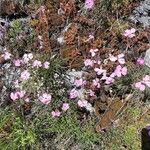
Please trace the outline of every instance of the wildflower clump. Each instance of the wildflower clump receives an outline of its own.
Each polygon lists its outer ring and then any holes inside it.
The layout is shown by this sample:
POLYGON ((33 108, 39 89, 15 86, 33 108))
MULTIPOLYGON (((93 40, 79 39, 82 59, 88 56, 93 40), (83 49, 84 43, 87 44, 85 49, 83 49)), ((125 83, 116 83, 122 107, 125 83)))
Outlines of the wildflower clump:
MULTIPOLYGON (((12 65, 16 68, 17 72, 19 72, 18 77, 13 83, 12 87, 13 87, 12 91, 10 94, 10 99, 15 103, 19 103, 17 104, 23 105, 26 103, 34 103, 36 108, 37 107, 41 107, 42 109, 42 105, 49 107, 49 111, 51 111, 51 115, 54 117, 58 117, 69 109, 69 103, 66 102, 67 96, 62 96, 65 95, 64 91, 65 87, 63 86, 64 82, 63 83, 64 78, 60 78, 61 73, 59 74, 58 74, 61 69, 58 64, 53 63, 53 60, 54 56, 49 59, 40 57, 32 53, 27 53, 22 56, 22 58, 17 58, 12 54, 6 51, 2 56, 5 60, 9 60, 12 65), (59 112, 60 105, 62 107, 59 112)), ((77 86, 80 86, 82 83, 82 81, 76 81, 77 86)))

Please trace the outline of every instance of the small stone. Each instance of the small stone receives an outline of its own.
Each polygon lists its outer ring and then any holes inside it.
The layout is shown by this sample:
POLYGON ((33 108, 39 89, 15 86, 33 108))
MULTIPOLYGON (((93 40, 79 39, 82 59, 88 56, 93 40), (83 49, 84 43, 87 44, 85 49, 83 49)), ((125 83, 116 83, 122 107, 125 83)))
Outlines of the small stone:
POLYGON ((144 59, 145 63, 145 66, 146 64, 149 68, 150 66, 150 47, 146 52, 144 59))

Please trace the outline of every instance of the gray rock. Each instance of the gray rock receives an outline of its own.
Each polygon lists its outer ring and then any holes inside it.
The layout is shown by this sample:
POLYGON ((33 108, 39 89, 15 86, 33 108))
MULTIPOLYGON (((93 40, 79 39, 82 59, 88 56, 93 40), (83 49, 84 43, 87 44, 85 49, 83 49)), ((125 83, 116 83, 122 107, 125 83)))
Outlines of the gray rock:
POLYGON ((145 66, 146 64, 149 68, 150 66, 150 47, 146 52, 144 59, 145 63, 145 66))
POLYGON ((150 26, 150 0, 146 0, 142 2, 141 2, 140 6, 136 8, 133 12, 133 15, 132 15, 128 18, 135 23, 139 23, 143 24, 144 27, 146 27, 150 26))

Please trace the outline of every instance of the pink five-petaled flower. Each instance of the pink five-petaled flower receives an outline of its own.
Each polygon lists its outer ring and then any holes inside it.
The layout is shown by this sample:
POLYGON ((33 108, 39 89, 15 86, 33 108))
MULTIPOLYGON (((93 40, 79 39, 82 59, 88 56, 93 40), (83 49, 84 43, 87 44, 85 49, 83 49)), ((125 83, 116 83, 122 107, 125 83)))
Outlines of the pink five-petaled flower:
POLYGON ((110 84, 114 82, 114 79, 111 77, 107 77, 105 82, 106 84, 110 84))
POLYGON ((91 97, 94 97, 95 96, 95 92, 91 90, 88 91, 90 92, 88 92, 91 97))
POLYGON ((121 64, 125 64, 124 54, 122 53, 117 56, 118 58, 118 62, 121 64))
POLYGON ((81 87, 79 86, 85 85, 85 81, 83 81, 82 77, 81 79, 77 79, 74 81, 74 85, 77 87, 81 87))
POLYGON ((19 88, 19 81, 17 80, 13 82, 15 87, 15 88, 19 88))
POLYGON ((100 88, 100 84, 99 81, 100 81, 97 77, 95 80, 94 78, 92 85, 98 87, 96 88, 100 88))
POLYGON ((125 30, 124 34, 123 35, 130 38, 134 37, 135 35, 136 30, 133 28, 131 29, 129 29, 125 30))
POLYGON ((70 92, 70 99, 73 99, 78 97, 78 91, 74 89, 73 88, 70 92))
POLYGON ((145 75, 145 78, 144 76, 143 81, 150 81, 150 76, 149 75, 145 75))
POLYGON ((32 66, 35 67, 37 67, 38 68, 42 66, 42 65, 41 61, 36 60, 34 61, 32 66))
POLYGON ((85 8, 88 9, 92 9, 94 5, 94 0, 86 0, 85 3, 85 8))
POLYGON ((135 82, 135 87, 141 91, 144 91, 145 89, 145 85, 141 82, 137 82, 136 84, 135 82))
POLYGON ((91 49, 90 52, 92 57, 93 57, 97 54, 95 53, 98 52, 98 49, 91 49))
POLYGON ((11 53, 7 52, 5 52, 2 56, 5 60, 9 60, 11 56, 11 53))
POLYGON ((47 105, 48 104, 51 102, 51 98, 52 98, 51 94, 43 93, 43 95, 39 97, 39 99, 42 103, 47 105))
POLYGON ((111 54, 109 54, 109 60, 113 62, 117 61, 117 57, 116 57, 111 54))
POLYGON ((17 93, 15 92, 11 92, 10 97, 13 101, 17 100, 19 97, 17 93))
POLYGON ((148 75, 147 75, 143 78, 142 83, 143 83, 147 86, 150 87, 150 76, 148 75))
POLYGON ((13 101, 14 101, 20 98, 23 98, 26 92, 24 91, 18 91, 16 92, 11 92, 10 97, 13 101))
POLYGON ((78 100, 78 106, 82 107, 86 107, 88 103, 86 100, 78 100))
POLYGON ((44 61, 44 67, 45 69, 49 69, 49 67, 50 63, 46 61, 45 63, 44 61))
POLYGON ((142 65, 146 64, 145 63, 144 59, 142 58, 138 58, 137 60, 137 64, 142 65))
POLYGON ((125 76, 127 73, 127 67, 122 67, 119 65, 118 65, 115 70, 114 72, 117 77, 121 77, 123 74, 125 76))
POLYGON ((16 92, 19 97, 19 98, 23 98, 26 92, 22 90, 17 92, 16 92))
POLYGON ((119 63, 121 64, 125 64, 124 54, 122 53, 120 54, 116 57, 110 54, 109 53, 109 57, 110 61, 114 62, 118 60, 119 63))
POLYGON ((28 80, 30 76, 30 72, 29 74, 28 70, 24 70, 21 74, 21 79, 24 80, 28 80))
POLYGON ((101 68, 94 68, 94 71, 98 74, 96 75, 100 75, 107 72, 105 71, 107 70, 105 70, 101 68))
POLYGON ((33 54, 31 53, 27 54, 24 54, 23 57, 23 61, 25 64, 29 62, 29 60, 30 60, 33 58, 33 54))
POLYGON ((91 59, 87 59, 84 61, 84 65, 87 66, 91 66, 91 68, 94 64, 94 63, 91 59))
POLYGON ((56 111, 52 111, 51 114, 53 118, 55 117, 59 117, 61 114, 61 112, 57 110, 56 111))
POLYGON ((21 66, 21 63, 22 61, 18 59, 16 60, 14 60, 14 65, 17 67, 21 66))
POLYGON ((67 103, 63 103, 62 108, 63 111, 67 111, 69 108, 69 104, 67 103))

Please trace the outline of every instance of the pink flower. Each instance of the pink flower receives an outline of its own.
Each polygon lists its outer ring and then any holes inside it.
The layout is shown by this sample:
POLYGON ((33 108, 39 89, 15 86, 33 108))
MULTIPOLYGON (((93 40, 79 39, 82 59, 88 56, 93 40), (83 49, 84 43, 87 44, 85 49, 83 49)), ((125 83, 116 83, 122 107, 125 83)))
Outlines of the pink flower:
POLYGON ((85 8, 88 9, 92 9, 94 5, 94 0, 86 0, 85 3, 85 8))
POLYGON ((76 79, 74 83, 75 86, 78 87, 79 87, 85 84, 85 80, 84 82, 83 79, 76 79))
POLYGON ((138 58, 137 60, 137 64, 142 65, 146 64, 145 63, 144 59, 142 58, 138 58))
POLYGON ((119 65, 118 65, 115 70, 114 72, 117 77, 121 77, 123 74, 125 76, 127 73, 127 67, 123 67, 123 68, 119 65))
POLYGON ((106 72, 107 71, 101 68, 94 68, 94 71, 98 74, 96 75, 100 75, 106 72))
POLYGON ((44 64, 44 68, 46 69, 50 69, 49 68, 50 63, 49 62, 45 62, 44 64))
POLYGON ((102 62, 98 60, 97 63, 98 64, 100 65, 101 63, 102 62))
POLYGON ((32 53, 28 53, 30 54, 27 54, 27 57, 31 60, 33 58, 33 54, 32 53))
POLYGON ((121 71, 122 75, 124 75, 124 77, 127 73, 127 67, 123 67, 121 71))
POLYGON ((70 92, 70 99, 73 99, 78 97, 78 91, 74 89, 73 88, 70 92))
POLYGON ((130 38, 134 37, 135 35, 136 30, 133 28, 131 29, 129 29, 125 30, 124 34, 123 35, 130 38))
POLYGON ((21 60, 18 59, 14 61, 14 65, 17 67, 21 66, 21 60))
POLYGON ((150 76, 148 75, 146 75, 143 79, 142 83, 149 87, 150 87, 150 76))
POLYGON ((78 103, 79 106, 82 107, 86 107, 88 103, 86 100, 79 100, 78 103))
POLYGON ((59 117, 61 114, 61 112, 57 110, 56 111, 52 111, 51 113, 52 117, 59 117))
POLYGON ((69 108, 69 104, 67 103, 63 103, 62 109, 63 111, 67 111, 69 108))
POLYGON ((125 64, 124 54, 122 53, 117 56, 118 58, 118 62, 121 64, 125 64))
POLYGON ((122 53, 120 54, 116 57, 110 54, 109 57, 110 61, 114 62, 118 60, 119 63, 121 64, 125 64, 124 54, 122 53))
POLYGON ((91 97, 94 97, 95 96, 95 92, 91 90, 88 91, 90 92, 88 92, 91 97))
POLYGON ((42 65, 41 61, 35 60, 33 63, 33 67, 37 67, 38 68, 42 66, 42 65))
POLYGON ((93 57, 97 54, 95 53, 98 52, 98 49, 91 49, 90 52, 92 57, 93 57))
POLYGON ((50 94, 44 93, 43 95, 39 97, 39 99, 42 103, 47 105, 48 104, 50 103, 52 96, 50 94))
POLYGON ((33 54, 31 53, 27 54, 24 54, 23 57, 23 61, 25 64, 29 62, 33 57, 33 54))
POLYGON ((108 78, 106 73, 107 72, 103 73, 103 75, 101 79, 99 80, 106 80, 108 78))
POLYGON ((91 68, 94 64, 94 63, 91 59, 87 59, 84 61, 84 65, 87 66, 91 66, 91 68))
POLYGON ((114 78, 116 75, 114 72, 109 76, 112 78, 114 78))
POLYGON ((145 82, 150 81, 150 76, 149 75, 145 75, 145 78, 144 76, 143 81, 147 81, 145 82))
POLYGON ((1 56, 4 57, 5 60, 7 60, 11 59, 11 53, 7 52, 6 52, 1 56))
POLYGON ((18 98, 23 98, 26 92, 24 91, 20 91, 18 92, 15 93, 20 97, 18 98))
POLYGON ((24 70, 21 74, 21 79, 24 80, 28 80, 30 76, 30 72, 29 74, 28 70, 24 70))
POLYGON ((93 86, 97 86, 95 87, 100 88, 100 84, 99 81, 101 81, 97 78, 93 80, 93 86))
POLYGON ((137 82, 136 84, 135 82, 135 87, 141 91, 144 91, 145 90, 145 86, 146 85, 142 84, 142 82, 137 82))
POLYGON ((114 82, 114 79, 112 77, 108 77, 105 82, 106 84, 110 84, 114 82))
POLYGON ((13 101, 17 100, 19 98, 17 93, 15 92, 11 92, 10 97, 13 101))
POLYGON ((19 81, 17 80, 13 82, 15 83, 14 84, 15 88, 18 88, 19 86, 19 81))
POLYGON ((150 81, 146 81, 148 82, 141 82, 143 83, 148 87, 150 87, 150 81))
POLYGON ((109 54, 109 57, 110 61, 114 62, 117 61, 117 57, 113 56, 114 55, 109 54))

